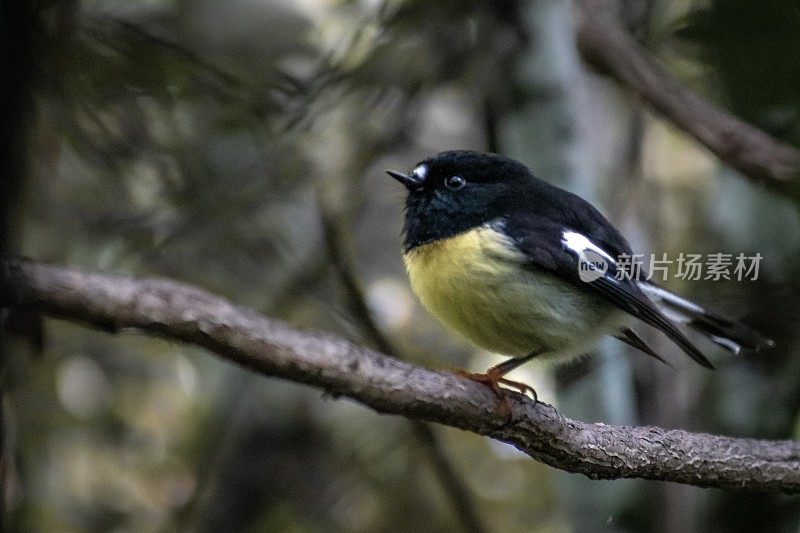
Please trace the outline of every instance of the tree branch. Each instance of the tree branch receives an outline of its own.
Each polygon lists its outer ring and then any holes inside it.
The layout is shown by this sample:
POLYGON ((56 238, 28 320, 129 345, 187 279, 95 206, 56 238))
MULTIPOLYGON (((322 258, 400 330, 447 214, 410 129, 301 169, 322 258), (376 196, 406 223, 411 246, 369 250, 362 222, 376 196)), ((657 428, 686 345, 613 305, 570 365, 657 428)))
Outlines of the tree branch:
POLYGON ((345 396, 380 412, 441 423, 507 442, 534 458, 558 469, 584 474, 593 479, 638 478, 676 482, 700 486, 800 492, 800 442, 739 439, 651 427, 611 426, 599 423, 589 424, 565 418, 549 405, 512 393, 512 421, 507 421, 489 388, 453 374, 423 369, 326 335, 300 332, 279 321, 271 320, 196 288, 176 282, 87 273, 26 262, 8 262, 2 272, 12 290, 11 304, 30 306, 46 315, 112 331, 132 328, 173 340, 195 344, 264 375, 274 376, 319 387, 334 397, 345 396))
POLYGON ((755 181, 762 181, 780 191, 795 197, 800 197, 800 150, 776 140, 764 132, 704 100, 683 86, 663 69, 656 62, 621 25, 614 12, 614 4, 606 0, 583 0, 580 4, 577 37, 578 48, 586 61, 600 71, 608 74, 629 88, 670 121, 696 138, 725 163, 755 181))

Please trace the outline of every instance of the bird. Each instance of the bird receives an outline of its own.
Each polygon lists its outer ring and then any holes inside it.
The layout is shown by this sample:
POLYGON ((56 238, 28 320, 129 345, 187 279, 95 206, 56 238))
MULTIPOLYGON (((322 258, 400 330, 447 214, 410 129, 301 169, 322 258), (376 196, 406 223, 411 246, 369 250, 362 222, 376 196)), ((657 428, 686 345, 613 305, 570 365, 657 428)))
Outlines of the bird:
POLYGON ((491 388, 509 410, 503 385, 537 395, 530 386, 504 376, 535 357, 563 361, 586 354, 604 335, 613 336, 651 357, 667 362, 631 328, 637 320, 659 329, 689 357, 709 370, 715 367, 687 336, 682 327, 694 329, 731 352, 758 351, 774 344, 751 327, 724 317, 657 285, 619 258, 632 256, 631 247, 619 231, 589 202, 534 175, 524 164, 502 155, 465 150, 444 151, 418 162, 410 172, 385 171, 407 188, 403 234, 403 259, 412 289, 425 308, 451 330, 484 349, 509 358, 482 373, 458 372, 491 388))

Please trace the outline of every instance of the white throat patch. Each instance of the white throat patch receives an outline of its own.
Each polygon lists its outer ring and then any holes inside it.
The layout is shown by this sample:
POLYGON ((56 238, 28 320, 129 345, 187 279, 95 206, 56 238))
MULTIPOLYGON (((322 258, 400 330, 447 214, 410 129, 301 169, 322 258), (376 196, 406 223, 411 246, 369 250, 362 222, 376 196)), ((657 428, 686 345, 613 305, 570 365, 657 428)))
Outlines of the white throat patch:
POLYGON ((423 181, 426 177, 428 172, 428 166, 424 164, 421 164, 416 167, 412 170, 412 174, 413 174, 418 178, 423 181))

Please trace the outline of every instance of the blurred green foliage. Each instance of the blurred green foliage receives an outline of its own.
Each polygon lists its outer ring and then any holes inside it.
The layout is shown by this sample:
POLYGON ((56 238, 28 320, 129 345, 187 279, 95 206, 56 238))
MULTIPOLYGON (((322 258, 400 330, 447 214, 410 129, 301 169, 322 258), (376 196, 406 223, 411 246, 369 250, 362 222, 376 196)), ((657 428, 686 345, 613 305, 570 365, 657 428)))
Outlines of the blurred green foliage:
MULTIPOLYGON (((665 128, 609 83, 583 71, 573 46, 570 4, 539 1, 257 0, 225 4, 208 0, 55 2, 42 13, 41 69, 36 80, 37 123, 29 144, 33 169, 27 182, 19 246, 23 255, 52 263, 185 280, 303 328, 330 330, 361 344, 371 342, 331 262, 320 212, 327 210, 346 235, 339 244, 354 268, 378 327, 407 358, 432 366, 489 366, 492 359, 447 334, 412 300, 399 256, 403 193, 382 175, 383 168, 405 168, 432 152, 457 147, 512 152, 568 187, 599 196, 640 251, 763 251, 767 263, 759 283, 693 284, 675 288, 734 316, 743 316, 776 339, 779 349, 755 358, 734 360, 714 352, 720 371, 710 376, 679 364, 680 373, 658 368, 612 344, 575 366, 555 372, 532 365, 523 377, 571 417, 615 423, 641 423, 770 438, 792 437, 800 407, 800 377, 794 357, 798 330, 798 221, 795 206, 727 172, 676 132, 665 128)), ((44 354, 35 358, 16 345, 8 404, 15 462, 9 489, 11 521, 15 530, 453 531, 460 524, 425 452, 404 420, 384 417, 306 388, 252 375, 197 350, 126 332, 114 335, 48 320, 44 354)), ((635 481, 597 482, 550 470, 504 445, 450 429, 438 429, 454 468, 461 474, 488 529, 501 531, 692 530, 797 530, 800 509, 796 498, 771 495, 749 496, 635 481)), ((656 52, 684 79, 740 115, 797 144, 799 19, 793 3, 715 2, 651 2, 652 17, 635 22, 643 36, 670 28, 656 52), (718 76, 701 80, 674 60, 676 51, 718 76)))

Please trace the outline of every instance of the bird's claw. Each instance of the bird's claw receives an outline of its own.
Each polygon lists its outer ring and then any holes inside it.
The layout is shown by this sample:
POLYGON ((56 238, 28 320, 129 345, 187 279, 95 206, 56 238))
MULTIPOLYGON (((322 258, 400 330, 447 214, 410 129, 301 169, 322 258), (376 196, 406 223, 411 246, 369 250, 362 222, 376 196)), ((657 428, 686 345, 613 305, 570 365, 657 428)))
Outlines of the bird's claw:
POLYGON ((524 395, 528 393, 532 395, 534 402, 538 402, 538 396, 535 390, 530 386, 524 383, 504 378, 502 374, 491 368, 485 373, 473 373, 462 369, 458 369, 454 372, 460 376, 488 386, 497 397, 500 404, 501 411, 506 417, 511 418, 512 411, 510 399, 507 393, 507 390, 500 386, 501 384, 517 390, 524 395))

